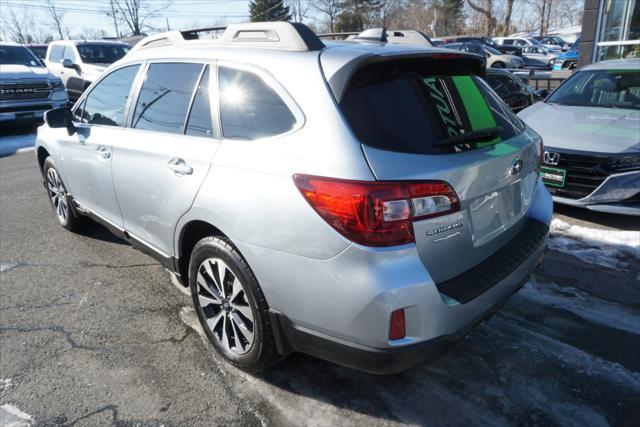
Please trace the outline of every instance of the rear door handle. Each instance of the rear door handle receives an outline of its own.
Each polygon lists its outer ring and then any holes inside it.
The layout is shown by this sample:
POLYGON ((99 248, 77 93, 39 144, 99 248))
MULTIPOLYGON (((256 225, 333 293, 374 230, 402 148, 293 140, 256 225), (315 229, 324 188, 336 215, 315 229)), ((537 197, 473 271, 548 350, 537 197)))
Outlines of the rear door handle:
POLYGON ((106 159, 110 158, 111 154, 111 152, 104 146, 99 146, 96 151, 97 151, 98 155, 103 158, 106 159))
POLYGON ((168 162, 167 167, 174 172, 179 175, 191 175, 193 172, 193 168, 186 163, 183 159, 179 158, 173 158, 168 162))

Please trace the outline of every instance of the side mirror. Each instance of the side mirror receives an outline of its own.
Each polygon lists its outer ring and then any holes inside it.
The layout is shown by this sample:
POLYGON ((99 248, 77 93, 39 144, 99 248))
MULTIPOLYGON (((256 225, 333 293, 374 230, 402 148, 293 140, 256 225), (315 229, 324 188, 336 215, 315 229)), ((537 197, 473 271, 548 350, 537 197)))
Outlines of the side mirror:
POLYGON ((544 89, 539 89, 534 91, 534 96, 539 99, 543 99, 547 97, 549 95, 549 91, 550 90, 542 88, 544 89))
POLYGON ((62 60, 62 65, 64 68, 68 68, 76 70, 78 72, 80 72, 80 68, 78 64, 73 63, 71 59, 67 58, 66 58, 62 60))
POLYGON ((70 109, 66 107, 59 108, 53 109, 45 112, 44 116, 44 120, 50 128, 66 128, 69 136, 73 135, 77 131, 72 121, 72 114, 70 109))

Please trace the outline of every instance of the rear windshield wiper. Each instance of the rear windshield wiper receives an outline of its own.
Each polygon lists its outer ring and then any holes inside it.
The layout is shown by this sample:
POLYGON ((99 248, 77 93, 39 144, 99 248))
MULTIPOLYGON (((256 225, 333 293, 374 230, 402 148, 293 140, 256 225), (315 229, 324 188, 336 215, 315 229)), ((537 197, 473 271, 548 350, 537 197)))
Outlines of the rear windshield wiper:
POLYGON ((486 141, 491 140, 498 136, 504 129, 501 127, 494 127, 492 128, 486 128, 464 133, 464 134, 459 135, 447 138, 437 143, 433 144, 433 146, 438 146, 455 145, 465 143, 486 141))

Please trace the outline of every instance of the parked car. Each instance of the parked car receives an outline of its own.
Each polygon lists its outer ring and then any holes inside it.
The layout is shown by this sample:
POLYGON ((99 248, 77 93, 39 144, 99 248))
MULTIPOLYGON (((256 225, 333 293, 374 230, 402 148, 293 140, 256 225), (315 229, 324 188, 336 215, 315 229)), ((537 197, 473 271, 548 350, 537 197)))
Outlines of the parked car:
POLYGON ((92 82, 99 77, 106 67, 120 59, 131 49, 127 44, 110 41, 85 41, 61 40, 51 42, 48 47, 45 61, 47 66, 53 73, 61 78, 68 91, 70 99, 75 101, 92 82))
POLYGON ((563 51, 569 50, 572 44, 567 42, 559 36, 555 35, 549 35, 547 36, 535 36, 532 38, 538 41, 545 46, 549 48, 558 48, 563 51))
POLYGON ((484 64, 476 55, 435 48, 364 42, 323 42, 303 24, 257 22, 229 25, 219 39, 196 40, 200 30, 156 34, 141 41, 127 56, 109 68, 82 96, 72 109, 51 110, 37 136, 37 157, 57 220, 70 231, 80 226, 81 216, 93 217, 156 258, 190 288, 199 321, 215 349, 234 365, 253 371, 265 368, 293 350, 308 353, 347 366, 378 373, 397 372, 435 357, 493 312, 524 283, 542 259, 553 204, 538 175, 542 139, 514 116, 480 77, 484 64))
POLYGON ((53 75, 30 50, 18 44, 6 42, 0 42, 0 124, 13 124, 17 122, 31 122, 42 120, 44 111, 64 106, 68 103, 68 96, 60 79, 53 75))
POLYGON ((530 47, 544 47, 549 50, 554 51, 561 51, 560 47, 546 46, 544 45, 534 38, 528 37, 497 37, 493 38, 494 42, 502 45, 511 46, 517 46, 521 48, 530 47))
POLYGON ((489 68, 523 68, 524 64, 523 59, 517 56, 504 54, 491 47, 475 43, 449 43, 442 46, 451 49, 474 53, 483 57, 486 59, 486 66, 489 68))
POLYGON ((520 112, 518 116, 541 135, 545 142, 544 164, 542 169, 543 179, 551 192, 556 202, 600 211, 624 214, 640 215, 640 59, 630 59, 599 62, 582 68, 570 77, 543 102, 538 103, 520 112))
POLYGON ((555 70, 562 70, 566 69, 571 70, 576 69, 579 55, 579 48, 580 38, 571 46, 570 50, 559 55, 554 61, 552 69, 555 70))
POLYGON ((558 55, 543 46, 525 46, 523 49, 522 58, 523 58, 525 67, 530 68, 552 69, 555 60, 558 55))
POLYGON ((464 36, 460 37, 455 37, 446 39, 444 43, 475 43, 485 45, 493 48, 504 54, 519 56, 521 55, 521 48, 517 46, 511 45, 512 46, 507 45, 499 44, 487 37, 477 37, 464 36))
POLYGON ((28 44, 24 46, 26 47, 36 56, 41 60, 43 64, 45 59, 47 48, 47 44, 28 44))
POLYGON ((512 111, 517 112, 531 105, 535 102, 534 92, 518 77, 508 71, 492 68, 486 69, 486 81, 492 88, 509 107, 512 111))

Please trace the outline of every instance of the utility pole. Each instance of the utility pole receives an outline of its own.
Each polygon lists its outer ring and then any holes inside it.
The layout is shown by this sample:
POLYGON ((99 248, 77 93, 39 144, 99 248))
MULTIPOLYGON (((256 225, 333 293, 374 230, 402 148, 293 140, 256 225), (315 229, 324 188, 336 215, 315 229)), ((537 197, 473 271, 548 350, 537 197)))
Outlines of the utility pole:
POLYGON ((171 31, 170 29, 169 20, 168 22, 168 18, 169 17, 165 16, 166 22, 166 31, 171 31))

